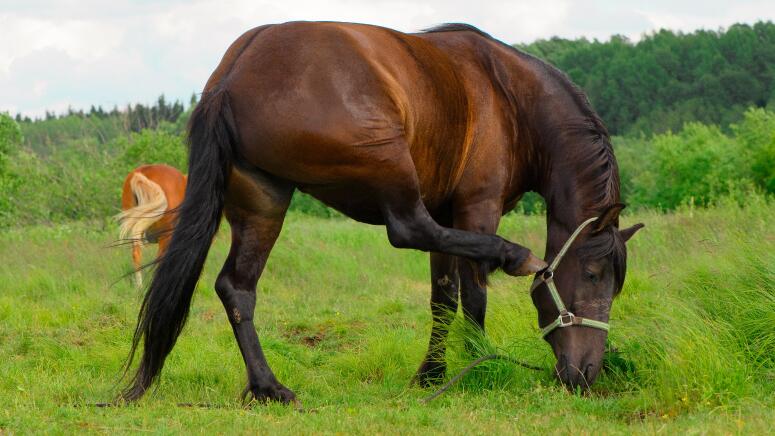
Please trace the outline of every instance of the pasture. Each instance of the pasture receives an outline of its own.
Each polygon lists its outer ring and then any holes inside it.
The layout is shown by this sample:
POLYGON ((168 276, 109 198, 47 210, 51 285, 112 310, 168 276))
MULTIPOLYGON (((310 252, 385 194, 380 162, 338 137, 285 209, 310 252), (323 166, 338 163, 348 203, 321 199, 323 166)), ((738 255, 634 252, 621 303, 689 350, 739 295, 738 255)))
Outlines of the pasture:
MULTIPOLYGON (((152 432, 327 433, 569 433, 767 433, 775 417, 775 204, 754 196, 745 207, 724 203, 708 209, 681 209, 669 214, 639 212, 623 216, 622 226, 644 221, 646 227, 628 245, 630 255, 626 285, 611 310, 610 364, 587 397, 566 392, 551 375, 554 360, 549 346, 539 338, 535 311, 528 294, 530 279, 494 274, 490 288, 486 337, 475 337, 460 319, 452 326, 449 376, 472 360, 461 343, 468 336, 482 353, 494 350, 545 368, 537 373, 503 361, 488 361, 431 404, 420 403, 432 391, 408 386, 425 350, 430 329, 428 255, 390 247, 383 229, 343 219, 322 219, 291 212, 259 285, 255 322, 269 360, 279 379, 297 393, 307 412, 276 404, 243 406, 237 401, 245 380, 244 367, 221 303, 211 287, 229 248, 229 230, 225 223, 216 239, 194 299, 189 320, 163 371, 160 385, 134 406, 101 409, 90 405, 115 397, 142 295, 125 275, 131 273, 129 247, 109 247, 118 234, 114 222, 79 221, 49 226, 12 227, 0 235, 0 433, 152 432)), ((545 234, 544 217, 511 214, 504 218, 498 233, 542 253, 545 234)))

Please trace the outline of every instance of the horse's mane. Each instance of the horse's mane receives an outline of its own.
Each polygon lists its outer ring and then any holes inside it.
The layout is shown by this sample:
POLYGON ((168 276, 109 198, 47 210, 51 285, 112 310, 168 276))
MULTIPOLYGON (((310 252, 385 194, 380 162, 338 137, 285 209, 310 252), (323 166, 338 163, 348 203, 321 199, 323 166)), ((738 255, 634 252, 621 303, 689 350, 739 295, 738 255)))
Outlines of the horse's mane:
POLYGON ((609 206, 619 201, 619 182, 618 169, 608 131, 600 117, 593 109, 586 94, 577 86, 570 79, 565 73, 543 60, 496 39, 487 33, 471 25, 462 23, 445 23, 422 31, 425 33, 460 32, 473 32, 512 51, 519 56, 542 67, 568 94, 581 112, 580 118, 565 121, 564 125, 557 126, 559 131, 558 138, 568 139, 568 135, 581 140, 572 142, 587 145, 586 147, 574 147, 567 157, 569 162, 573 162, 577 169, 579 180, 584 182, 578 188, 582 190, 581 195, 586 201, 584 212, 587 216, 592 216, 609 206))

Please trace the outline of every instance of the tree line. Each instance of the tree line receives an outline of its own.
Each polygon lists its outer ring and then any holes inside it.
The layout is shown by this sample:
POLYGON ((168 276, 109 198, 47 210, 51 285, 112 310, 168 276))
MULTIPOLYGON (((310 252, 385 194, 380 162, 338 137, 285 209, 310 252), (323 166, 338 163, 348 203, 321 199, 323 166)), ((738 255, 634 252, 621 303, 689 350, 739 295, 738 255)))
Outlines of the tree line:
POLYGON ((582 38, 573 40, 558 38, 547 39, 516 47, 548 61, 568 74, 573 81, 587 92, 591 102, 613 134, 659 133, 680 130, 685 123, 694 121, 726 127, 741 120, 743 112, 749 107, 775 109, 775 24, 769 21, 752 24, 736 24, 723 31, 699 30, 689 33, 662 30, 644 37, 635 44, 623 36, 614 36, 604 42, 582 38))
POLYGON ((103 145, 120 136, 126 136, 146 129, 172 131, 179 133, 184 130, 187 115, 197 102, 197 94, 192 94, 187 107, 179 99, 169 103, 163 94, 152 104, 148 105, 139 104, 129 105, 122 109, 115 107, 108 111, 99 106, 91 106, 89 111, 69 109, 63 114, 46 111, 44 117, 35 119, 17 114, 15 120, 23 129, 25 146, 42 154, 48 154, 54 148, 78 139, 91 138, 103 145))

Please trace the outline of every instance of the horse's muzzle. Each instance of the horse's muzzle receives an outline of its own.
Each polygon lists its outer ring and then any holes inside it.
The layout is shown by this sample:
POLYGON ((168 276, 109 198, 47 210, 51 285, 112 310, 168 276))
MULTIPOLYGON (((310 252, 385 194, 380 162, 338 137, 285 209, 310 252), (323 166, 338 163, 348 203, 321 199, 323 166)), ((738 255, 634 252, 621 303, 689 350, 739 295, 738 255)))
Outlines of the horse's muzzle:
POLYGON ((563 353, 558 359, 555 369, 556 375, 563 385, 571 391, 575 391, 579 389, 584 392, 588 391, 593 384, 596 378, 599 373, 602 362, 592 362, 587 359, 572 359, 563 353))

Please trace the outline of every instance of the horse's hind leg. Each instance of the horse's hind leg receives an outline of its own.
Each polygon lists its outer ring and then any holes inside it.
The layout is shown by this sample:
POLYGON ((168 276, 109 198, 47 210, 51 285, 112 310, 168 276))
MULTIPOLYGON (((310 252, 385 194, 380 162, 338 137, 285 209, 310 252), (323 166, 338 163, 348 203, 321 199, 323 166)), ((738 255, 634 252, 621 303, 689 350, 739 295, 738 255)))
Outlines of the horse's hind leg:
POLYGON ((133 264, 135 272, 135 282, 137 287, 142 287, 142 243, 135 240, 132 244, 132 256, 133 264))
POLYGON ((447 333, 450 325, 455 316, 458 304, 458 291, 459 283, 456 257, 432 252, 430 256, 432 286, 431 303, 431 310, 433 322, 428 349, 426 356, 412 382, 423 386, 427 386, 441 381, 445 375, 446 367, 445 358, 447 333))
POLYGON ((278 381, 269 366, 263 353, 253 321, 254 310, 256 302, 256 285, 267 261, 270 252, 280 232, 285 214, 291 198, 293 188, 262 175, 247 175, 234 171, 229 182, 225 214, 231 226, 232 242, 230 252, 216 282, 215 288, 224 306, 246 366, 248 382, 242 397, 249 395, 260 401, 272 400, 287 403, 295 400, 295 395, 278 381))

